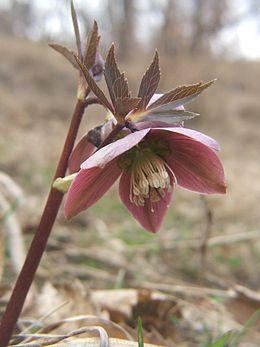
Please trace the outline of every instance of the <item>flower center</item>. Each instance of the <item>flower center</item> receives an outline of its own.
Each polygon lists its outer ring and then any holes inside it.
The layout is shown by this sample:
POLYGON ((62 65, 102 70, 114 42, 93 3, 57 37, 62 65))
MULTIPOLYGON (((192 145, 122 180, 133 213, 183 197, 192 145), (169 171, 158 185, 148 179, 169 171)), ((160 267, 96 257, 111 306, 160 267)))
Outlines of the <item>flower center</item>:
POLYGON ((137 206, 144 206, 146 198, 147 200, 149 197, 151 202, 155 202, 160 200, 164 198, 166 192, 171 190, 171 182, 169 174, 169 169, 171 173, 171 171, 164 159, 157 154, 153 152, 150 148, 144 148, 139 150, 134 159, 130 168, 131 172, 130 189, 130 201, 137 206))

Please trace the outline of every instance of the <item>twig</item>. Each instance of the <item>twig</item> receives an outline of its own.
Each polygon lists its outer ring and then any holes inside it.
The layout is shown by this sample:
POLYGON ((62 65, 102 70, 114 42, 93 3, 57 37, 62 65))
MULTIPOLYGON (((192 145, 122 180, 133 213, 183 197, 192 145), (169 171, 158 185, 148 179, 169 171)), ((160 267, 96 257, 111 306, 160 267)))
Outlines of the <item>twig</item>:
POLYGON ((208 246, 208 241, 211 235, 212 231, 213 219, 213 215, 211 210, 205 197, 206 196, 201 195, 200 197, 204 207, 206 223, 205 225, 205 229, 203 237, 200 248, 201 259, 201 275, 206 269, 206 262, 208 246))
POLYGON ((191 286, 179 285, 160 283, 141 282, 143 283, 139 283, 139 286, 149 289, 163 291, 170 293, 179 294, 186 296, 202 297, 209 296, 219 296, 225 298, 232 298, 237 295, 236 294, 234 290, 224 290, 216 289, 212 288, 191 286))
POLYGON ((31 343, 27 343, 25 344, 23 343, 15 345, 12 345, 12 347, 42 347, 55 344, 56 343, 68 338, 82 334, 88 332, 98 332, 100 339, 100 347, 109 347, 109 338, 107 333, 104 328, 103 328, 99 326, 95 326, 91 327, 83 327, 66 334, 62 335, 56 335, 34 334, 29 334, 25 336, 26 338, 30 337, 31 338, 46 339, 43 341, 31 343))

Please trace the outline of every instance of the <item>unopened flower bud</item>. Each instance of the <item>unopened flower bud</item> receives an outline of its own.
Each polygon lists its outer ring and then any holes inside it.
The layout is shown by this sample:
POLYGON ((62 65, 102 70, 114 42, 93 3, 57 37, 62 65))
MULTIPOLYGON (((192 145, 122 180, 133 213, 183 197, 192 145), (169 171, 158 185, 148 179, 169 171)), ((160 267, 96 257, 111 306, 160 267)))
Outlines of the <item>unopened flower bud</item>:
POLYGON ((60 177, 56 179, 53 183, 53 187, 61 192, 66 193, 68 190, 74 178, 76 177, 77 173, 76 173, 66 176, 63 178, 60 177))

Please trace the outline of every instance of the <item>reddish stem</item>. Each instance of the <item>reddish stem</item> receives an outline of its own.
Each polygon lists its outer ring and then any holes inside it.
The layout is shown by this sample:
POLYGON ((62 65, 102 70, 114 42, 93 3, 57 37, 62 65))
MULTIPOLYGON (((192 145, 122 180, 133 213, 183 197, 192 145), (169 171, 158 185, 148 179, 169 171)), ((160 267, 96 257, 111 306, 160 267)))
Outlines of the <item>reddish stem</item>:
MULTIPOLYGON (((47 242, 49 236, 56 218, 63 197, 62 193, 53 188, 51 188, 39 225, 31 244, 25 262, 17 280, 10 299, 8 303, 0 325, 0 347, 4 347, 8 345, 15 326, 23 307, 27 295, 34 278, 37 269, 46 246, 47 242)), ((87 100, 83 101, 77 100, 66 139, 60 159, 58 163, 54 178, 60 177, 64 177, 66 173, 69 157, 73 148, 76 137, 85 107, 88 106, 87 100)), ((91 98, 89 104, 93 104, 94 100, 91 98)), ((85 93, 88 94, 89 90, 85 93)))

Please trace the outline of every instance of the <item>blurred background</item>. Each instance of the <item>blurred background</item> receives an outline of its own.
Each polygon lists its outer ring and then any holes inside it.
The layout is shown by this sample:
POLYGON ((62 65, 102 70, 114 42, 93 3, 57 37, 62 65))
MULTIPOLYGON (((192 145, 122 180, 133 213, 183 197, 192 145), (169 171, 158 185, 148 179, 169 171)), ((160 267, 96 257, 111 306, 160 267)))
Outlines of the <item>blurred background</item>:
MULTIPOLYGON (((101 34, 101 52, 104 58, 111 42, 115 42, 117 59, 121 70, 125 71, 132 93, 136 94, 143 74, 150 63, 155 49, 159 51, 162 76, 158 92, 164 92, 177 86, 217 78, 217 82, 193 103, 188 105, 189 109, 202 115, 185 125, 208 134, 220 143, 222 150, 220 155, 225 167, 228 187, 227 195, 202 198, 198 195, 177 189, 166 219, 160 232, 154 235, 142 230, 120 203, 116 187, 94 206, 68 223, 61 212, 55 225, 47 251, 48 256, 43 259, 37 278, 40 284, 47 278, 51 280, 77 278, 87 282, 89 287, 111 287, 118 285, 125 287, 147 283, 197 284, 225 289, 238 284, 260 291, 260 216, 259 212, 260 190, 259 175, 260 171, 259 148, 260 106, 259 91, 260 69, 260 2, 256 0, 101 0, 97 1, 75 0, 82 38, 87 34, 96 18, 101 34)), ((43 208, 56 163, 60 153, 75 100, 78 76, 76 70, 61 56, 48 47, 48 42, 60 42, 75 50, 69 1, 11 0, 0 0, 0 154, 0 170, 11 176, 24 192, 24 202, 17 212, 26 245, 30 242, 43 208)), ((87 110, 79 136, 89 129, 103 121, 105 112, 102 108, 93 106, 87 110)), ((9 288, 15 275, 11 265, 10 258, 6 250, 6 268, 1 282, 9 288)), ((103 80, 99 85, 107 93, 103 80)))

